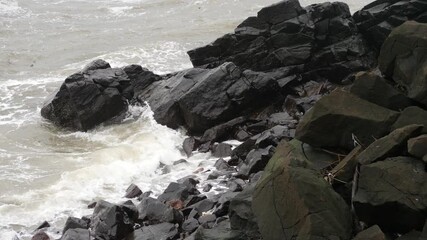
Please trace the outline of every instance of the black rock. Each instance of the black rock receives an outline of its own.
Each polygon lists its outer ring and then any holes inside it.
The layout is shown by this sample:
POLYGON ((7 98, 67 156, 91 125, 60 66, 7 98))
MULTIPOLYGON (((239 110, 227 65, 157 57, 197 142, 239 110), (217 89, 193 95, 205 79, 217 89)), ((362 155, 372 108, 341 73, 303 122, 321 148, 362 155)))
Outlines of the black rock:
POLYGON ((214 210, 214 214, 218 217, 224 216, 228 214, 230 202, 232 198, 233 198, 239 193, 237 192, 228 191, 224 193, 219 195, 218 203, 214 210))
POLYGON ((163 203, 156 199, 150 197, 142 199, 141 203, 137 206, 139 213, 139 219, 143 221, 147 221, 152 224, 164 222, 177 223, 182 223, 184 219, 182 213, 175 209, 163 203))
POLYGON ((69 217, 66 221, 65 225, 62 232, 63 232, 64 235, 69 229, 88 229, 89 227, 89 222, 82 219, 73 217, 69 217))
POLYGON ((40 230, 41 229, 50 227, 50 224, 46 221, 43 222, 43 223, 36 228, 36 230, 40 230))
POLYGON ((131 184, 127 189, 126 191, 125 198, 134 198, 139 197, 142 193, 141 189, 136 185, 135 184, 131 184))
POLYGON ((248 238, 239 231, 232 230, 230 227, 230 222, 227 220, 223 221, 222 221, 210 229, 202 227, 199 227, 196 231, 194 235, 194 239, 197 240, 248 240, 248 238))
POLYGON ((81 72, 84 73, 86 73, 90 71, 90 70, 105 69, 111 68, 110 64, 107 62, 101 59, 97 59, 93 61, 85 66, 81 72))
POLYGON ((253 185, 246 187, 242 192, 238 194, 233 198, 231 200, 229 208, 229 215, 230 219, 231 229, 238 230, 245 233, 248 239, 260 239, 262 235, 260 235, 256 218, 252 210, 252 197, 255 187, 254 183, 253 185))
POLYGON ((415 1, 393 0, 388 1, 378 0, 369 4, 359 11, 354 14, 355 21, 359 29, 370 42, 370 44, 379 49, 392 30, 407 20, 416 20, 419 22, 427 22, 427 18, 421 16, 427 11, 427 4, 423 1, 415 1))
POLYGON ((86 131, 95 127, 100 124, 120 115, 126 111, 128 107, 126 96, 131 95, 124 92, 130 86, 130 81, 124 70, 117 68, 107 68, 105 69, 99 69, 89 70, 83 73, 75 73, 67 78, 56 93, 48 98, 41 111, 42 116, 59 126, 75 130, 86 131))
POLYGON ((163 193, 158 198, 159 201, 166 202, 172 200, 180 200, 184 201, 191 195, 196 195, 200 193, 198 191, 193 184, 195 182, 190 183, 190 180, 187 179, 188 182, 180 183, 173 182, 169 184, 169 185, 163 193))
POLYGON ((124 66, 123 70, 129 77, 132 87, 135 92, 139 92, 143 90, 153 83, 153 82, 158 81, 162 78, 145 68, 143 68, 139 65, 129 65, 125 67, 124 66))
POLYGON ((224 159, 221 158, 219 159, 215 162, 214 167, 219 171, 230 171, 234 169, 230 166, 228 164, 224 159))
POLYGON ((210 210, 215 206, 215 202, 209 199, 204 199, 190 206, 183 210, 183 212, 190 212, 194 210, 196 214, 194 214, 195 218, 197 218, 203 214, 204 213, 210 210))
POLYGON ((212 154, 214 157, 218 157, 221 158, 230 156, 232 151, 232 146, 230 144, 222 143, 217 144, 219 145, 214 145, 213 147, 212 154))
POLYGON ((182 229, 184 232, 191 233, 195 231, 198 228, 200 224, 199 224, 198 220, 194 219, 195 218, 191 218, 184 221, 184 223, 182 225, 182 229))
POLYGON ((213 186, 210 184, 209 184, 205 185, 205 187, 203 188, 203 192, 209 192, 212 188, 213 186))
POLYGON ((190 157, 192 153, 192 152, 196 150, 200 144, 194 137, 189 137, 184 140, 183 145, 184 152, 186 153, 187 157, 190 157))
POLYGON ((89 240, 91 239, 91 235, 89 231, 90 230, 79 228, 72 229, 70 228, 64 233, 60 240, 89 240))
POLYGON ((160 223, 160 224, 145 226, 141 228, 134 231, 134 232, 127 236, 125 240, 170 240, 175 239, 178 235, 178 230, 175 224, 167 223, 160 223))
POLYGON ((125 207, 117 205, 104 201, 99 201, 96 206, 94 210, 93 217, 90 226, 93 231, 95 238, 103 239, 116 240, 121 240, 133 231, 134 221, 134 216, 128 216, 128 209, 125 210, 125 207))
POLYGON ((214 224, 216 221, 217 217, 213 214, 204 214, 198 218, 199 223, 205 228, 212 228, 214 224))
POLYGON ((266 166, 273 155, 275 151, 275 147, 271 146, 268 146, 268 147, 261 149, 252 150, 247 156, 244 162, 245 163, 239 170, 238 174, 239 176, 247 179, 248 178, 250 174, 256 173, 260 171, 263 171, 265 167, 266 166))

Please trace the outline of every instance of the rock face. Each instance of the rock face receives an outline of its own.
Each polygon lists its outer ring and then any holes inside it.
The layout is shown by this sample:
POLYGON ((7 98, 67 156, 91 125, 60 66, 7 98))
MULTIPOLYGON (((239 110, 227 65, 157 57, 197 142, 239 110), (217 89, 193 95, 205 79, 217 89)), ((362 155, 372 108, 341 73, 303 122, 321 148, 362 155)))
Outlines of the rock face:
POLYGON ((325 97, 324 97, 315 104, 313 108, 309 110, 299 124, 296 130, 296 138, 301 141, 317 147, 339 147, 347 149, 351 149, 355 147, 355 140, 367 146, 374 141, 374 138, 378 138, 383 136, 389 132, 391 126, 398 116, 398 113, 363 100, 347 92, 337 90, 325 97))
POLYGON ((377 161, 382 160, 388 157, 395 156, 397 154, 405 152, 407 142, 410 138, 418 135, 423 127, 423 125, 408 125, 408 126, 398 129, 386 136, 377 140, 366 148, 357 158, 360 164, 369 164, 377 161))
POLYGON ((420 160, 407 157, 395 157, 367 165, 361 167, 357 191, 354 199, 354 206, 359 219, 369 224, 377 224, 385 231, 405 233, 415 229, 421 230, 425 223, 427 207, 427 174, 425 170, 425 164, 420 160))
POLYGON ((90 225, 94 233, 94 236, 99 239, 112 240, 121 240, 133 231, 134 220, 136 220, 134 214, 130 214, 128 207, 116 205, 105 201, 99 201, 94 209, 93 218, 90 225))
POLYGON ((410 139, 408 142, 408 150, 409 154, 421 159, 425 156, 427 155, 427 134, 425 134, 418 137, 410 139))
POLYGON ((276 80, 282 76, 279 74, 271 75, 249 71, 243 71, 232 63, 226 63, 214 69, 200 69, 196 68, 180 72, 166 80, 155 82, 143 91, 137 93, 141 101, 147 101, 154 113, 154 117, 160 123, 175 128, 181 125, 186 126, 189 131, 193 133, 201 133, 217 124, 230 120, 242 113, 242 110, 250 106, 250 109, 256 109, 270 102, 279 92, 280 88, 276 80))
POLYGON ((352 230, 350 210, 344 201, 318 173, 318 172, 310 168, 302 152, 298 151, 298 147, 291 145, 296 142, 283 142, 277 147, 277 151, 267 166, 262 177, 257 184, 253 198, 253 209, 258 222, 259 229, 264 239, 278 240, 285 239, 350 239, 352 230))
POLYGON ((87 66, 84 71, 72 75, 67 78, 61 86, 59 90, 47 100, 41 111, 43 117, 62 127, 82 131, 86 131, 93 128, 98 125, 119 115, 127 110, 127 100, 132 97, 129 78, 123 70, 118 68, 108 68, 110 65, 101 64, 99 60, 87 66))
POLYGON ((388 1, 384 0, 378 0, 369 4, 359 11, 354 14, 354 18, 358 28, 370 42, 374 46, 379 49, 392 30, 408 20, 415 20, 419 22, 427 22, 427 18, 425 14, 427 10, 427 2, 420 0, 411 1, 401 0, 392 0, 388 1))
POLYGON ((399 111, 411 106, 413 102, 401 92, 395 88, 388 82, 383 78, 377 74, 373 72, 363 72, 356 75, 356 79, 350 90, 351 93, 361 98, 370 102, 378 105, 392 110, 399 111))
POLYGON ((236 28, 234 34, 228 34, 206 46, 189 51, 188 53, 194 66, 215 67, 227 62, 232 62, 241 68, 259 71, 266 71, 282 67, 291 67, 298 72, 302 71, 307 78, 327 78, 331 80, 340 81, 350 73, 359 70, 369 68, 375 60, 370 55, 370 51, 361 36, 357 34, 357 29, 346 4, 338 2, 317 4, 302 8, 297 0, 286 0, 260 10, 256 17, 251 17, 247 19, 236 28), (299 70, 294 69, 296 65, 300 66, 299 70))
POLYGON ((406 22, 394 30, 387 39, 381 49, 379 60, 379 67, 386 76, 390 77, 399 84, 404 87, 407 92, 408 97, 426 106, 427 106, 427 100, 425 97, 427 94, 427 37, 425 34, 427 31, 427 24, 422 24, 414 22, 406 22))

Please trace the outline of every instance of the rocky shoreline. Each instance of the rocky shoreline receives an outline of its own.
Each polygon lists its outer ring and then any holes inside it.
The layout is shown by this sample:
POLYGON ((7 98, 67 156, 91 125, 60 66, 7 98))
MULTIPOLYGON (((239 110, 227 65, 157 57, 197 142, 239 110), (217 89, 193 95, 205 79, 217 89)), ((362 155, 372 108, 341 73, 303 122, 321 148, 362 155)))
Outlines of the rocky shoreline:
MULTIPOLYGON (((61 127, 85 132, 98 125, 120 122, 130 104, 149 104, 157 122, 172 128, 185 127, 190 135, 183 143, 183 150, 189 157, 194 151, 209 152, 218 159, 208 179, 221 178, 227 189, 207 199, 206 193, 213 187, 190 176, 171 183, 156 199, 131 184, 125 196, 133 200, 115 204, 100 200, 90 206, 94 208, 93 214, 82 219, 70 217, 65 224, 61 240, 92 239, 112 240, 179 239, 267 239, 427 239, 427 23, 427 2, 423 0, 377 0, 351 16, 347 5, 339 2, 316 4, 303 8, 297 0, 286 0, 264 8, 241 23, 233 33, 227 34, 208 45, 187 52, 195 68, 160 76, 138 65, 114 68, 102 60, 96 60, 77 73, 70 76, 42 108, 42 116, 61 127), (237 140, 243 143, 235 148, 223 141, 237 140)), ((32 240, 50 239, 43 229, 49 224, 43 224, 32 240)))

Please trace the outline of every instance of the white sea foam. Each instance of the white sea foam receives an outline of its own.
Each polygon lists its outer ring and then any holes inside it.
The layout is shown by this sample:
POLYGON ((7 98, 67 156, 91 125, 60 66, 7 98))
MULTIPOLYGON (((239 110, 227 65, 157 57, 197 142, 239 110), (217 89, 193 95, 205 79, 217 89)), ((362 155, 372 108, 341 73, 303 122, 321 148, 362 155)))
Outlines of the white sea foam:
POLYGON ((15 16, 21 14, 25 12, 22 8, 18 6, 18 2, 13 0, 0 0, 0 16, 15 16))

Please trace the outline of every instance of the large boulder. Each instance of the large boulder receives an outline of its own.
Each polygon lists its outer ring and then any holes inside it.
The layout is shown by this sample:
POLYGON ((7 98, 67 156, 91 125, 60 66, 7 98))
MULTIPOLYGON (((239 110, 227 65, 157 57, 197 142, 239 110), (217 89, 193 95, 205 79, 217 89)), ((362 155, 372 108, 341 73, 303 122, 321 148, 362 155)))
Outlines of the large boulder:
POLYGON ((415 138, 409 139, 408 142, 408 151, 411 155, 421 159, 425 156, 427 155, 427 134, 425 134, 415 138))
MULTIPOLYGON (((409 21, 394 29, 382 46, 379 58, 379 67, 386 76, 390 77, 400 85, 406 89, 408 97, 426 106, 427 106, 427 24, 425 24, 409 21)), ((424 3, 426 7, 427 9, 427 3, 424 3)))
POLYGON ((130 80, 125 72, 119 68, 110 68, 109 64, 98 60, 90 64, 81 72, 76 73, 66 78, 59 90, 48 98, 41 110, 41 115, 58 126, 74 130, 85 131, 89 130, 106 121, 118 116, 127 111, 128 106, 127 102, 133 95, 130 86, 130 80))
POLYGON ((147 101, 154 113, 154 118, 160 123, 173 128, 183 125, 192 133, 202 133, 206 130, 214 126, 238 117, 245 111, 249 113, 267 105, 280 96, 280 89, 278 81, 284 73, 280 72, 268 73, 254 72, 249 70, 243 71, 232 63, 226 63, 214 69, 203 69, 195 68, 183 71, 161 81, 154 82, 142 91, 136 93, 140 101, 147 101))
POLYGON ((351 87, 350 92, 355 95, 361 98, 370 102, 389 109, 397 111, 402 110, 410 106, 414 103, 400 91, 391 85, 394 83, 390 83, 376 73, 374 72, 361 72, 356 75, 355 83, 351 87))
POLYGON ((339 2, 316 4, 302 8, 297 0, 285 0, 275 4, 261 9, 256 16, 250 17, 237 26, 234 33, 227 34, 208 45, 187 52, 194 66, 212 68, 227 62, 232 62, 244 69, 250 69, 260 71, 266 71, 282 67, 293 69, 289 75, 297 73, 303 74, 305 79, 327 79, 335 81, 340 81, 352 72, 371 67, 375 60, 372 56, 370 49, 358 32, 347 5, 339 2))
POLYGON ((396 157, 366 165, 362 165, 360 169, 360 175, 358 180, 356 193, 353 199, 353 203, 358 217, 362 221, 370 225, 378 224, 384 232, 399 233, 406 233, 414 229, 420 230, 423 228, 427 214, 427 175, 423 161, 408 157, 396 157))
POLYGON ((297 141, 283 142, 278 146, 275 154, 269 162, 262 177, 257 184, 253 198, 252 208, 257 219, 260 231, 264 239, 274 240, 291 239, 350 239, 352 232, 352 218, 349 208, 344 201, 323 178, 318 172, 311 167, 311 163, 307 161, 302 150, 297 141))
POLYGON ((427 11, 427 5, 425 1, 421 0, 408 1, 406 0, 378 0, 369 4, 353 15, 358 28, 364 35, 369 40, 370 44, 374 46, 379 50, 385 40, 392 30, 408 20, 415 20, 421 22, 426 22, 427 20, 425 14, 427 11))
POLYGON ((361 99, 350 93, 340 90, 335 91, 319 100, 304 116, 297 128, 295 138, 316 147, 339 147, 351 150, 355 147, 355 141, 367 146, 377 138, 384 137, 390 130, 391 126, 398 116, 398 113, 361 99))
POLYGON ((92 220, 90 224, 93 234, 97 239, 114 240, 121 240, 133 231, 134 223, 136 219, 136 214, 125 205, 117 205, 104 201, 99 201, 96 205, 93 213, 92 220))

